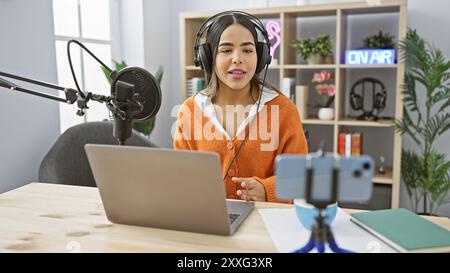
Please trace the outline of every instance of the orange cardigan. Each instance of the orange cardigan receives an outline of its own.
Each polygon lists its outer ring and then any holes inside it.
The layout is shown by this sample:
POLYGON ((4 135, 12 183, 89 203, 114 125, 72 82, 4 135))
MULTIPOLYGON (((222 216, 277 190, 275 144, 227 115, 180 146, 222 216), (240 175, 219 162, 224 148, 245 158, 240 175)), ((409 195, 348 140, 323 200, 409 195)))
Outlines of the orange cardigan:
POLYGON ((250 127, 247 123, 245 130, 230 140, 224 136, 220 139, 208 137, 204 137, 205 127, 216 136, 222 134, 213 126, 207 125, 210 120, 203 113, 192 97, 188 98, 183 104, 179 112, 173 144, 174 149, 209 151, 218 153, 221 159, 223 177, 235 153, 242 143, 244 131, 247 135, 247 140, 232 165, 224 182, 228 199, 238 199, 236 191, 241 189, 239 183, 232 182, 232 177, 252 177, 264 185, 268 202, 284 202, 276 199, 275 192, 274 160, 277 155, 284 154, 304 154, 308 153, 307 144, 297 108, 286 96, 280 94, 266 103, 268 111, 260 111, 254 119, 250 121, 250 127), (278 132, 268 140, 267 133, 252 135, 250 131, 260 127, 265 120, 267 125, 263 132, 273 132, 271 120, 272 116, 279 122, 278 132), (278 117, 270 109, 278 109, 278 117), (271 148, 269 143, 275 143, 271 148), (260 149, 265 145, 266 149, 260 149), (267 119, 260 118, 267 117, 267 119))

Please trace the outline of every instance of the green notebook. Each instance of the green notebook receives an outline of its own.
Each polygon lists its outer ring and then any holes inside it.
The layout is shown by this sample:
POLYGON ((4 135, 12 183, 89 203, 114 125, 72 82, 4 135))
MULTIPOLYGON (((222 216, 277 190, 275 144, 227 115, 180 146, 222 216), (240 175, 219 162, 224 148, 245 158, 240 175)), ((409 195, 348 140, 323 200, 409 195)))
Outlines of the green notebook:
POLYGON ((376 236, 394 248, 401 252, 450 252, 450 231, 443 228, 406 209, 392 209, 388 210, 382 210, 367 212, 351 213, 351 220, 360 226, 376 236))

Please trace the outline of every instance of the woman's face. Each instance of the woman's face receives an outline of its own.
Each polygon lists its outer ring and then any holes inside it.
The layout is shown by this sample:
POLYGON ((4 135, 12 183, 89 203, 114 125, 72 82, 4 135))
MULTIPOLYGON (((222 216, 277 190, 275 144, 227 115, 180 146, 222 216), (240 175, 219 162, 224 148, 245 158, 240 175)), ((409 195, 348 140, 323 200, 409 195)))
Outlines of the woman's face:
POLYGON ((243 26, 239 24, 233 24, 225 29, 220 38, 215 61, 215 71, 221 83, 226 85, 233 90, 239 91, 246 87, 255 74, 257 62, 257 57, 255 43, 251 32, 243 26))

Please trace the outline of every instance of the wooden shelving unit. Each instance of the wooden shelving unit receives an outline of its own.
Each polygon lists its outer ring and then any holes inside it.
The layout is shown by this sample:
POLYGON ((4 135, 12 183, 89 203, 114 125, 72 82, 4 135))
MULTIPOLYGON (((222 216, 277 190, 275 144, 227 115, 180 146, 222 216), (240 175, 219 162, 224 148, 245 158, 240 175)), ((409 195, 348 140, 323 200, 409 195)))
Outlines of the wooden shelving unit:
MULTIPOLYGON (((396 209, 399 205, 401 147, 401 137, 393 129, 393 121, 402 117, 403 106, 402 101, 401 86, 403 82, 404 70, 404 64, 363 66, 347 65, 344 62, 345 51, 348 47, 348 18, 354 15, 395 14, 396 18, 395 25, 397 29, 396 40, 404 39, 406 32, 407 0, 384 0, 381 5, 372 6, 365 2, 330 4, 242 10, 254 15, 263 20, 268 19, 275 19, 280 21, 281 29, 281 41, 279 49, 278 63, 270 66, 268 71, 282 82, 283 77, 297 77, 297 73, 311 73, 326 70, 334 72, 335 77, 336 93, 334 106, 335 112, 335 119, 330 121, 323 121, 313 117, 309 117, 302 120, 304 126, 315 128, 329 128, 333 135, 328 137, 333 139, 333 151, 337 153, 337 141, 339 132, 343 128, 352 128, 376 130, 387 130, 383 135, 384 139, 380 139, 380 146, 384 141, 393 142, 392 161, 392 166, 387 166, 387 172, 382 175, 376 174, 372 182, 376 183, 391 186, 391 207, 396 209), (346 86, 346 76, 349 71, 360 71, 367 70, 376 72, 386 70, 395 75, 395 87, 389 91, 394 93, 395 101, 392 101, 395 114, 393 120, 367 121, 362 121, 350 118, 345 115, 345 92, 349 92, 346 86), (334 64, 311 65, 299 63, 296 52, 290 45, 293 40, 303 38, 298 32, 302 20, 322 17, 333 22, 330 31, 334 36, 334 64)), ((181 98, 186 100, 186 83, 189 78, 203 76, 202 71, 193 65, 193 49, 196 32, 205 19, 221 11, 210 11, 206 12, 184 12, 180 14, 181 98)))

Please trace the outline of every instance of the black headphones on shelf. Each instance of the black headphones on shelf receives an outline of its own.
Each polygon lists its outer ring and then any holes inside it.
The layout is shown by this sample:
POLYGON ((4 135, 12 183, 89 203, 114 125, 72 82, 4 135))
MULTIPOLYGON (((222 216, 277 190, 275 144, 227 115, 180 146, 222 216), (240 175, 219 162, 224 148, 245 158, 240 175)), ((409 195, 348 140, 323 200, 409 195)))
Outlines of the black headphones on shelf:
POLYGON ((258 74, 263 70, 265 66, 271 64, 272 57, 270 54, 270 41, 266 29, 260 20, 254 16, 248 13, 240 11, 226 11, 217 14, 209 18, 202 24, 197 32, 194 48, 194 62, 195 66, 200 67, 207 73, 211 75, 213 68, 213 50, 208 42, 200 44, 200 40, 204 33, 220 18, 224 16, 240 15, 247 17, 260 32, 263 35, 265 42, 256 41, 257 64, 255 73, 258 74))
POLYGON ((386 100, 387 94, 385 85, 379 80, 374 78, 368 78, 363 78, 354 83, 351 89, 350 96, 350 104, 353 110, 361 110, 364 112, 356 119, 363 120, 378 120, 378 114, 385 108, 386 104, 386 100), (364 109, 365 91, 365 84, 371 84, 372 88, 371 90, 373 98, 372 109, 368 111, 364 109), (362 90, 359 95, 356 91, 357 87, 362 85, 362 90), (377 86, 380 86, 379 91, 377 90, 377 86), (375 114, 375 110, 378 112, 375 114))

